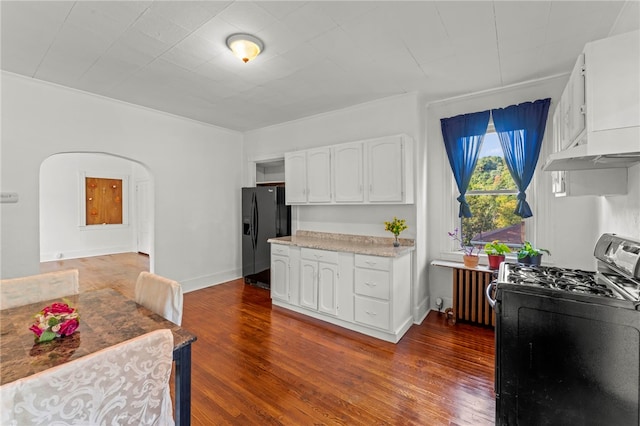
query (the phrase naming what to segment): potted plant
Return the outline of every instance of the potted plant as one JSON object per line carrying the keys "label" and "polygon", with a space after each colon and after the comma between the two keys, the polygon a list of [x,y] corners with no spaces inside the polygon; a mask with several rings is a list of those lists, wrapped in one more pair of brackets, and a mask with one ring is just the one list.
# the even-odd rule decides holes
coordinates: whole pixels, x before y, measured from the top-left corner
{"label": "potted plant", "polygon": [[460,250],[464,252],[463,259],[464,265],[469,268],[473,268],[477,267],[479,261],[479,257],[477,253],[475,253],[476,248],[472,245],[469,238],[464,238],[460,232],[459,236],[459,229],[457,228],[452,232],[448,232],[448,234],[454,241],[458,242],[460,246]]}
{"label": "potted plant", "polygon": [[397,219],[395,216],[392,221],[384,221],[385,230],[390,232],[394,234],[395,239],[393,243],[394,248],[400,246],[399,240],[398,242],[398,237],[400,233],[408,228],[405,219]]}
{"label": "potted plant", "polygon": [[529,241],[525,241],[523,245],[518,252],[518,262],[523,264],[532,265],[541,265],[541,258],[543,253],[550,255],[550,251],[546,249],[538,248],[534,248]]}
{"label": "potted plant", "polygon": [[484,250],[488,257],[489,269],[496,270],[494,269],[499,269],[499,265],[505,260],[506,253],[510,253],[511,249],[507,245],[503,243],[499,240],[495,240],[485,245]]}

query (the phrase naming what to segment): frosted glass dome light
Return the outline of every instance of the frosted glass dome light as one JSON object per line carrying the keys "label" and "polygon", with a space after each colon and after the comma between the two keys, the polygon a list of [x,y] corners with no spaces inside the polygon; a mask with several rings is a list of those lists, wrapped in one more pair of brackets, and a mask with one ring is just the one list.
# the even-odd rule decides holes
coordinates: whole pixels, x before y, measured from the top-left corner
{"label": "frosted glass dome light", "polygon": [[239,58],[246,63],[256,58],[261,53],[264,48],[262,41],[255,37],[248,34],[235,34],[227,37],[226,43],[230,50]]}

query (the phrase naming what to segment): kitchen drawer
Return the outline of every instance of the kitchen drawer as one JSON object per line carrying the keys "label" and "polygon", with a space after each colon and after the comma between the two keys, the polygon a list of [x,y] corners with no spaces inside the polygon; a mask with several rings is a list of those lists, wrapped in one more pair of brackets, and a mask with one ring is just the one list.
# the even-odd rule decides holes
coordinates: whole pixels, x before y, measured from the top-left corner
{"label": "kitchen drawer", "polygon": [[355,291],[357,294],[388,300],[390,293],[390,275],[388,271],[359,268],[355,268]]}
{"label": "kitchen drawer", "polygon": [[391,258],[389,257],[371,256],[367,255],[355,254],[355,266],[357,267],[375,269],[380,270],[384,270],[389,271],[391,263]]}
{"label": "kitchen drawer", "polygon": [[271,247],[271,254],[274,255],[288,256],[289,254],[289,247],[288,245],[284,245],[272,244]]}
{"label": "kitchen drawer", "polygon": [[301,258],[306,260],[310,260],[329,263],[338,264],[338,252],[323,250],[314,249],[306,248],[301,248]]}
{"label": "kitchen drawer", "polygon": [[380,329],[389,330],[390,326],[390,302],[362,297],[355,295],[355,321],[365,325],[375,327]]}

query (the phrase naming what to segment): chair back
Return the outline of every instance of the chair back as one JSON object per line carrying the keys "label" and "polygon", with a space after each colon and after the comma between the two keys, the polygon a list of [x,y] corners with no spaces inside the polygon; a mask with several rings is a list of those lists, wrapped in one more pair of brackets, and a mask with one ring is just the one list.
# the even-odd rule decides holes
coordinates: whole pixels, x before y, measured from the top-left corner
{"label": "chair back", "polygon": [[169,382],[172,367],[173,335],[169,329],[154,331],[83,357],[1,386],[0,391],[0,425],[69,425],[74,424],[95,425],[135,424],[139,425],[174,426]]}
{"label": "chair back", "polygon": [[161,316],[178,325],[181,325],[183,307],[183,296],[182,289],[179,283],[175,281],[149,272],[144,271],[139,274],[135,288],[135,301]]}
{"label": "chair back", "polygon": [[54,299],[79,293],[79,274],[77,268],[68,270],[52,272],[17,278],[0,280],[0,309],[5,309],[17,306],[21,306],[46,300]]}

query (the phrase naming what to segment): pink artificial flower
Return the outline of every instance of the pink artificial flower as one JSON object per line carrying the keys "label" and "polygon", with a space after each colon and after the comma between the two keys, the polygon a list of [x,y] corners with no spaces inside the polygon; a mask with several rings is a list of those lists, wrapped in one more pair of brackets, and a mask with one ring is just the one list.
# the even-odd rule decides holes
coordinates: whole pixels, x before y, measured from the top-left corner
{"label": "pink artificial flower", "polygon": [[44,308],[42,312],[45,315],[49,313],[54,314],[68,314],[72,313],[76,310],[74,309],[69,307],[67,304],[63,303],[55,302],[57,303],[54,303],[50,306]]}
{"label": "pink artificial flower", "polygon": [[68,319],[61,324],[58,333],[62,336],[68,336],[74,333],[77,329],[79,325],[79,321],[76,319]]}
{"label": "pink artificial flower", "polygon": [[30,328],[31,331],[38,337],[40,337],[43,332],[43,330],[39,328],[36,324],[33,324]]}

